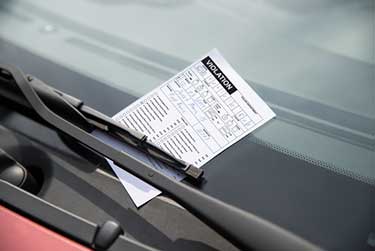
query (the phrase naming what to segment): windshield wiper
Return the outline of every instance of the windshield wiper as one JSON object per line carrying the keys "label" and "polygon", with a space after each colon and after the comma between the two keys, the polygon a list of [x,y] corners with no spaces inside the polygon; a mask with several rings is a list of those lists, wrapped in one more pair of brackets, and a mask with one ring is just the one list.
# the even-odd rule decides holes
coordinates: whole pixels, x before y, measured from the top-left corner
{"label": "windshield wiper", "polygon": [[[254,215],[232,206],[205,194],[194,188],[170,178],[126,153],[119,151],[96,138],[89,132],[95,128],[100,128],[121,138],[129,144],[134,144],[139,147],[139,140],[143,140],[140,134],[124,132],[118,124],[109,118],[93,109],[83,105],[82,101],[52,88],[31,76],[27,76],[16,67],[0,65],[0,95],[5,99],[30,108],[36,112],[45,122],[101,155],[110,159],[122,168],[156,187],[170,196],[177,202],[219,233],[231,243],[244,250],[319,250],[318,247],[299,237],[277,226]],[[131,140],[133,137],[138,139]]]}
{"label": "windshield wiper", "polygon": [[[90,133],[96,130],[101,130],[137,149],[149,155],[159,161],[169,166],[195,180],[199,180],[203,175],[204,171],[198,168],[193,165],[176,158],[167,152],[161,149],[149,141],[147,136],[132,129],[124,126],[103,114],[85,105],[81,100],[54,89],[33,76],[26,76],[29,83],[43,102],[57,114]],[[18,103],[21,103],[25,106],[32,109],[31,105],[25,101],[15,84],[8,84],[1,87],[3,95],[11,96],[14,100],[16,98]],[[0,76],[9,78],[10,75],[3,71]]]}

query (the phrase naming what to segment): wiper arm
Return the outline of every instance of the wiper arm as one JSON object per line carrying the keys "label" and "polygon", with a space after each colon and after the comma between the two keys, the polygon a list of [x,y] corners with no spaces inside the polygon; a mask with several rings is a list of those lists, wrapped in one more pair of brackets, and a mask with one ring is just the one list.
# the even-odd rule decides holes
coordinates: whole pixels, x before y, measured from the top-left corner
{"label": "wiper arm", "polygon": [[[57,129],[63,132],[94,151],[114,161],[115,163],[139,178],[151,184],[169,195],[176,201],[200,219],[222,235],[226,239],[238,247],[244,250],[319,250],[319,248],[305,240],[277,226],[254,215],[232,206],[205,194],[189,186],[168,177],[144,163],[132,157],[125,152],[121,152],[106,144],[96,138],[87,131],[90,124],[91,115],[96,117],[94,110],[88,109],[86,112],[87,118],[76,115],[74,121],[56,114],[52,108],[47,107],[30,83],[30,80],[18,68],[0,65],[0,75],[3,81],[0,80],[0,94],[5,98],[18,102],[16,96],[24,104],[28,104],[41,118]],[[13,83],[21,94],[21,98],[13,92],[10,92],[3,87],[11,83]],[[77,107],[82,106],[82,102],[77,101]],[[72,99],[69,104],[74,103]]]}
{"label": "wiper arm", "polygon": [[[137,149],[147,154],[157,160],[173,168],[179,172],[184,174],[190,178],[198,181],[203,175],[204,171],[198,168],[193,165],[176,158],[167,152],[161,149],[149,141],[147,136],[132,129],[124,126],[103,114],[87,106],[80,100],[74,97],[53,88],[44,83],[41,80],[29,75],[25,77],[29,83],[43,102],[54,112],[60,116],[81,128],[90,133],[95,130],[101,130]],[[25,99],[16,84],[10,82],[1,87],[3,94],[0,95],[6,95],[26,107],[32,109],[32,107]],[[0,78],[8,78],[12,77],[3,70],[0,74]]]}

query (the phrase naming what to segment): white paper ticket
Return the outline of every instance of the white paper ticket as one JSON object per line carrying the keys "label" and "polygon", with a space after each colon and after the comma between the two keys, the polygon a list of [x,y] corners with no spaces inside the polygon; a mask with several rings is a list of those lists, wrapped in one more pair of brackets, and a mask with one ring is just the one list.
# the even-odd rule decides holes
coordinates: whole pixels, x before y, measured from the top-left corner
{"label": "white paper ticket", "polygon": [[[173,77],[114,116],[115,120],[148,136],[149,140],[175,157],[200,167],[239,140],[275,116],[273,112],[267,105],[241,77],[237,74],[216,49],[215,49]],[[159,194],[161,192],[112,164],[112,166],[137,206],[140,206]],[[184,177],[170,168],[151,159],[144,155],[137,157],[150,163],[156,168],[170,176],[180,180]],[[121,146],[122,150],[127,151],[129,147]]]}

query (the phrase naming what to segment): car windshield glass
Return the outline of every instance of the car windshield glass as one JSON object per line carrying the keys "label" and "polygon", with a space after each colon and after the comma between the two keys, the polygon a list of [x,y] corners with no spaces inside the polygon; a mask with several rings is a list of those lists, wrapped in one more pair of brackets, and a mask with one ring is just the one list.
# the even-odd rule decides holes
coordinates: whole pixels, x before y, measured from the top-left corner
{"label": "car windshield glass", "polygon": [[277,114],[277,118],[254,132],[252,137],[246,138],[293,156],[370,184],[375,184],[375,160],[374,147],[375,143],[374,18],[374,1],[368,0],[360,1],[286,0],[249,1],[241,0],[230,1],[216,0],[201,1],[181,0],[144,0],[140,1],[126,0],[71,0],[57,1],[29,0],[18,1],[4,0],[0,6],[0,37],[47,59],[136,96],[142,96],[163,82],[213,48],[218,48],[238,72],[259,94]]}

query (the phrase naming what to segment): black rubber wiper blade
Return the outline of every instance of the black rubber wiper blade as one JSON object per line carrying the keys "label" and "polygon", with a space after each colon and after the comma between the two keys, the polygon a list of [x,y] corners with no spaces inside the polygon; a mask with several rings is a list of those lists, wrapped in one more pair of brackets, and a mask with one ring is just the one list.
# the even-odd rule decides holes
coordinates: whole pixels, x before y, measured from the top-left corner
{"label": "black rubber wiper blade", "polygon": [[[320,250],[320,248],[290,232],[252,214],[230,205],[205,194],[192,187],[168,177],[144,163],[136,159],[125,152],[121,152],[99,140],[85,130],[56,114],[46,106],[32,87],[24,74],[18,68],[9,66],[0,66],[0,67],[9,74],[14,83],[22,93],[27,102],[40,117],[54,127],[101,155],[113,160],[115,163],[139,178],[151,184],[169,195],[177,202],[219,233],[229,241],[238,247],[244,250]],[[4,84],[0,84],[0,93],[2,92],[1,87]]]}
{"label": "black rubber wiper blade", "polygon": [[156,159],[180,172],[188,177],[198,181],[203,177],[204,171],[198,168],[193,165],[176,158],[170,154],[161,149],[152,143],[148,141],[147,136],[124,126],[103,114],[85,105],[80,106],[80,112],[82,112],[89,121],[99,129],[122,141],[123,141],[141,151]]}

